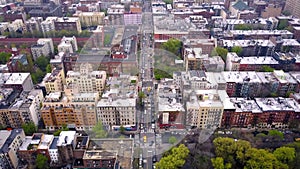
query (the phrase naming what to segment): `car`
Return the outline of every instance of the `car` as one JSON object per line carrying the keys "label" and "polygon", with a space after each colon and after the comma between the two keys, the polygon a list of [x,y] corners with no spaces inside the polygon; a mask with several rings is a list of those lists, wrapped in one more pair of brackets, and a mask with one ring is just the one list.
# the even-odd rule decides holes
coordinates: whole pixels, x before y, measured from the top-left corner
{"label": "car", "polygon": [[157,158],[155,154],[152,158],[152,162],[155,163],[157,162]]}
{"label": "car", "polygon": [[150,146],[152,146],[154,143],[154,141],[151,141],[149,145]]}

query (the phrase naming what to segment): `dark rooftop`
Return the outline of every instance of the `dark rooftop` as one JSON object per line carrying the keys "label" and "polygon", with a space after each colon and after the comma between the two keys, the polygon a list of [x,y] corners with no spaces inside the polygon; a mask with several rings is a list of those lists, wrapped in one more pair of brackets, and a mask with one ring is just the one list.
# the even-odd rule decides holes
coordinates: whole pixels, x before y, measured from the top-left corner
{"label": "dark rooftop", "polygon": [[49,149],[57,149],[57,142],[59,138],[60,137],[54,137],[54,138],[51,144]]}
{"label": "dark rooftop", "polygon": [[22,129],[13,129],[11,132],[10,136],[9,136],[5,142],[0,150],[0,153],[7,153],[9,151],[9,147],[10,145],[18,134],[19,134],[24,130]]}
{"label": "dark rooftop", "polygon": [[233,6],[233,8],[238,9],[236,10],[243,11],[249,9],[248,5],[244,2],[240,0],[236,2]]}

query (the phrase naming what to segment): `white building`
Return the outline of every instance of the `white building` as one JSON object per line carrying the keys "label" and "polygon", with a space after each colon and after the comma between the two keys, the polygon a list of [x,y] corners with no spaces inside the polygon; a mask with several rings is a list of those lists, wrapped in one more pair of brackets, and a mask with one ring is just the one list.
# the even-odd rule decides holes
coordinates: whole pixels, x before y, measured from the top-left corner
{"label": "white building", "polygon": [[64,36],[61,40],[61,42],[58,46],[58,52],[71,53],[75,53],[78,49],[77,41],[75,36],[71,37],[66,37]]}
{"label": "white building", "polygon": [[53,42],[51,38],[40,38],[42,39],[38,39],[37,44],[32,46],[31,47],[31,51],[33,59],[36,60],[38,57],[43,56],[48,57],[53,54],[54,54],[54,47]]}
{"label": "white building", "polygon": [[55,27],[54,22],[57,18],[58,17],[47,17],[45,21],[41,22],[41,25],[42,31],[44,35],[44,36],[48,34],[50,32],[55,31]]}
{"label": "white building", "polygon": [[49,147],[49,149],[48,149],[51,161],[51,163],[59,163],[59,155],[57,145],[59,138],[60,137],[54,137],[54,138],[52,142]]}
{"label": "white building", "polygon": [[186,123],[188,126],[201,128],[210,129],[217,128],[221,126],[221,122],[223,113],[223,104],[219,96],[218,90],[198,90],[190,96],[190,100],[186,102],[187,115],[186,119]]}

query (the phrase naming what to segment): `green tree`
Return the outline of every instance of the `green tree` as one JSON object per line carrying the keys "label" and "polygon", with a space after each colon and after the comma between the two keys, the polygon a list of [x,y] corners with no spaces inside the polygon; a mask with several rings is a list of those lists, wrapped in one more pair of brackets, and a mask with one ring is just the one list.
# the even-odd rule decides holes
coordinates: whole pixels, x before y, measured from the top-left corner
{"label": "green tree", "polygon": [[227,54],[228,54],[228,50],[224,48],[220,47],[216,47],[216,54],[217,52],[218,56],[222,56],[221,57],[224,61],[225,62],[226,62]]}
{"label": "green tree", "polygon": [[165,2],[167,4],[173,4],[173,0],[163,0],[163,2]]}
{"label": "green tree", "polygon": [[247,160],[244,169],[288,169],[288,165],[284,164],[277,160],[275,156],[271,153],[264,149],[260,149],[252,148],[248,150],[245,155]]}
{"label": "green tree", "polygon": [[271,66],[267,66],[265,65],[263,66],[262,67],[262,71],[265,72],[272,72],[276,69],[269,67]]}
{"label": "green tree", "polygon": [[231,167],[231,163],[226,163],[228,164],[224,165],[224,159],[221,157],[215,157],[217,158],[212,158],[211,161],[214,168],[215,169],[230,169]]}
{"label": "green tree", "polygon": [[37,58],[34,63],[43,71],[46,71],[46,68],[49,63],[50,63],[50,59],[49,58],[44,56],[41,56]]}
{"label": "green tree", "polygon": [[48,158],[45,156],[41,154],[38,154],[36,160],[36,165],[37,169],[45,169],[49,168],[48,165]]}
{"label": "green tree", "polygon": [[0,52],[0,64],[6,64],[9,60],[12,55],[10,54],[12,53]]}
{"label": "green tree", "polygon": [[277,148],[273,153],[276,158],[281,162],[287,164],[289,164],[293,162],[296,156],[295,152],[295,148],[287,147],[284,146],[284,147]]}
{"label": "green tree", "polygon": [[49,73],[51,73],[52,69],[51,71],[51,65],[49,63],[46,68],[46,72]]}
{"label": "green tree", "polygon": [[29,123],[26,123],[22,125],[22,129],[24,130],[25,134],[25,135],[29,136],[33,135],[33,132],[34,134],[37,130],[37,129],[36,125],[32,122],[27,122]]}
{"label": "green tree", "polygon": [[39,68],[37,68],[36,71],[37,72],[31,73],[32,80],[34,84],[36,84],[42,81],[43,77],[45,76],[45,72],[44,72]]}
{"label": "green tree", "polygon": [[92,130],[93,134],[95,138],[105,138],[107,137],[107,133],[103,127],[102,122],[99,120],[97,124],[96,124]]}
{"label": "green tree", "polygon": [[235,52],[238,56],[242,56],[241,55],[243,51],[243,48],[239,46],[235,46],[231,48],[231,52]]}
{"label": "green tree", "polygon": [[172,75],[171,75],[165,71],[158,69],[154,69],[154,76],[156,80],[161,80],[163,78],[172,78]]}
{"label": "green tree", "polygon": [[120,133],[124,133],[125,131],[125,129],[123,125],[121,125],[120,128]]}
{"label": "green tree", "polygon": [[58,130],[53,133],[54,136],[59,136],[62,130],[63,131],[69,131],[69,127],[68,129],[67,124],[63,124],[61,129]]}
{"label": "green tree", "polygon": [[282,20],[280,20],[278,25],[277,28],[279,30],[283,30],[287,28],[288,26],[288,20],[286,19]]}
{"label": "green tree", "polygon": [[237,30],[252,30],[252,26],[248,24],[238,24],[234,26],[234,29]]}
{"label": "green tree", "polygon": [[189,149],[183,144],[181,144],[177,147],[172,148],[168,154],[166,156],[162,157],[160,161],[155,164],[155,166],[159,169],[177,169],[181,167],[185,164],[185,160],[187,157],[189,153]]}
{"label": "green tree", "polygon": [[274,139],[283,140],[284,138],[284,134],[283,133],[278,131],[279,130],[270,130],[268,134],[268,136],[270,136],[274,138]]}
{"label": "green tree", "polygon": [[245,163],[246,159],[245,154],[251,147],[250,143],[248,141],[242,140],[235,140],[231,138],[225,137],[219,137],[215,139],[214,139],[213,143],[215,147],[215,152],[217,157],[221,157],[226,161],[232,164],[232,165],[236,165],[243,166]]}
{"label": "green tree", "polygon": [[170,39],[166,42],[162,44],[162,48],[176,55],[177,56],[181,56],[180,50],[182,47],[182,42],[180,40],[173,38]]}
{"label": "green tree", "polygon": [[290,16],[291,14],[291,12],[287,10],[285,10],[281,13],[286,16]]}
{"label": "green tree", "polygon": [[294,169],[299,168],[300,160],[300,142],[296,142],[288,144],[285,146],[290,147],[295,149],[295,158],[291,164],[289,164],[289,167],[292,169]]}
{"label": "green tree", "polygon": [[176,143],[177,141],[176,137],[172,136],[168,138],[170,139],[168,140],[171,145],[172,143],[172,145]]}

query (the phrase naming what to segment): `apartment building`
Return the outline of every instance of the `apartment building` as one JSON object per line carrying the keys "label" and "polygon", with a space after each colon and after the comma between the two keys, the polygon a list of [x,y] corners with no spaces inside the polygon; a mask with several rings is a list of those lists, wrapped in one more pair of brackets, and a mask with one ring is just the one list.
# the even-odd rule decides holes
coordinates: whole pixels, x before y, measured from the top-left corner
{"label": "apartment building", "polygon": [[106,24],[111,25],[124,25],[124,15],[125,9],[124,5],[118,4],[113,4],[115,5],[111,5],[107,10],[107,18],[105,19]]}
{"label": "apartment building", "polygon": [[74,52],[78,51],[78,49],[77,40],[75,36],[71,37],[65,37],[65,36],[61,39],[61,43],[58,45],[57,49],[58,47],[58,52],[71,53],[76,53]]}
{"label": "apartment building", "polygon": [[272,54],[275,50],[275,44],[271,41],[267,39],[268,40],[261,39],[263,40],[257,39],[252,39],[250,40],[222,40],[220,46],[224,47],[225,48],[229,51],[235,46],[238,46],[242,48],[243,49],[241,54],[239,55],[247,57],[252,56],[271,56]]}
{"label": "apartment building", "polygon": [[53,142],[54,137],[55,136],[42,133],[35,133],[31,136],[27,136],[21,141],[23,141],[21,145],[18,150],[19,158],[24,162],[30,167],[32,167],[36,166],[36,161],[38,154],[44,155],[48,160],[50,163],[51,158],[50,157],[49,148],[52,142]]}
{"label": "apartment building", "polygon": [[261,80],[259,79],[254,71],[249,71],[247,72],[222,72],[224,78],[226,82],[226,91],[230,97],[235,97],[233,96],[240,97],[252,97],[257,96],[260,94]]}
{"label": "apartment building", "polygon": [[298,0],[287,0],[286,3],[284,10],[289,11],[291,14],[292,15],[299,18],[300,16],[300,1]]}
{"label": "apartment building", "polygon": [[11,88],[15,90],[22,91],[31,91],[33,88],[34,87],[33,84],[30,74],[31,73],[2,73],[0,76],[1,81],[0,82],[0,86],[2,86],[5,88]]}
{"label": "apartment building", "polygon": [[277,92],[278,96],[286,96],[288,93],[297,91],[298,89],[298,82],[288,73],[281,70],[275,70],[273,73],[275,77],[279,82],[279,87]]}
{"label": "apartment building", "polygon": [[65,30],[68,31],[73,31],[77,33],[81,33],[82,32],[81,25],[80,21],[78,17],[64,17],[60,18],[57,18],[54,22],[56,32],[57,31]]}
{"label": "apartment building", "polygon": [[124,24],[127,25],[138,25],[142,24],[142,7],[141,7],[138,5],[130,5],[130,8],[128,12],[124,12]]}
{"label": "apartment building", "polygon": [[53,92],[61,92],[65,89],[63,87],[65,79],[64,76],[65,76],[64,73],[63,69],[58,69],[54,68],[51,73],[48,73],[43,80],[43,83],[46,89],[47,94],[48,93]]}
{"label": "apartment building", "polygon": [[9,88],[2,88],[2,91],[0,95],[4,98],[1,100],[0,117],[0,124],[5,127],[9,127],[16,128],[20,127],[25,123],[32,122],[36,125],[38,124],[39,118],[39,112],[40,104],[43,99],[43,94],[41,90],[33,90],[30,92],[21,92],[23,93],[15,92],[13,89]]}
{"label": "apartment building", "polygon": [[42,39],[38,39],[37,44],[32,46],[31,47],[31,51],[33,59],[35,60],[39,57],[41,56],[50,57],[53,53],[54,55],[54,47],[53,42],[51,38],[40,38]]}
{"label": "apartment building", "polygon": [[27,28],[26,27],[22,19],[17,19],[15,20],[8,25],[8,31],[11,33],[16,33],[18,31],[22,32],[23,31]]}
{"label": "apartment building", "polygon": [[97,104],[97,116],[98,120],[101,120],[103,125],[113,130],[119,128],[122,124],[124,127],[135,128],[136,124],[136,109],[137,103],[136,105],[137,91],[137,82],[138,78],[135,76],[123,75],[119,77],[112,77],[108,79],[107,84],[110,88],[110,90],[105,91],[102,96],[102,98]]}
{"label": "apartment building", "polygon": [[182,101],[182,96],[179,87],[174,85],[172,81],[169,82],[164,84],[164,83],[159,84],[158,87],[157,91],[158,95],[158,123],[160,128],[178,128],[178,129],[182,128],[184,123],[185,109],[183,106]]}
{"label": "apartment building", "polygon": [[133,154],[132,155],[133,149],[133,139],[124,139],[121,141],[118,139],[109,139],[88,139],[87,138],[85,142],[81,142],[81,140],[76,141],[76,145],[81,144],[79,143],[84,143],[82,149],[82,154],[74,160],[74,168],[103,168],[112,169],[120,167],[123,168],[132,168]]}
{"label": "apartment building", "polygon": [[60,92],[54,92],[56,93],[51,93],[46,96],[41,111],[41,117],[43,118],[46,128],[50,130],[54,130],[61,127],[66,124],[73,128],[75,128],[78,130],[88,130],[92,128],[97,123],[96,110],[96,105],[99,98],[98,93],[75,93],[71,97],[71,93],[67,94],[64,94]]}
{"label": "apartment building", "polygon": [[75,147],[75,141],[76,131],[62,131],[59,136],[58,138],[57,145],[58,152],[60,159],[61,160],[63,164],[68,164],[72,163],[74,159],[74,155],[73,150]]}
{"label": "apartment building", "polygon": [[72,88],[73,93],[76,93],[81,92],[79,93],[88,92],[86,93],[93,92],[98,92],[100,96],[105,87],[106,73],[105,71],[93,71],[93,69],[91,65],[87,63],[88,64],[81,64],[80,67],[80,71],[68,71],[66,77],[66,83],[68,88]]}
{"label": "apartment building", "polygon": [[174,15],[164,15],[160,16],[155,16],[153,17],[154,27],[154,38],[156,41],[159,40],[164,40],[166,41],[171,38],[175,38],[179,39],[183,37],[184,36],[188,38],[196,38],[203,39],[207,38],[209,34],[209,30],[205,29],[200,29],[196,27],[193,23],[187,20],[183,19],[174,19]]}
{"label": "apartment building", "polygon": [[93,26],[97,26],[103,24],[104,20],[105,14],[104,12],[84,12],[78,11],[72,16],[78,17],[82,26],[85,27]]}
{"label": "apartment building", "polygon": [[[186,108],[187,112],[186,119],[186,125],[187,125],[193,128],[194,127],[206,129],[213,129],[217,128],[221,126],[221,121],[224,107],[222,102],[220,99],[219,94],[217,90],[196,90],[195,92],[191,94],[190,99],[190,100],[186,102]],[[223,93],[227,93],[224,90]]]}
{"label": "apartment building", "polygon": [[186,70],[202,70],[216,72],[220,72],[224,70],[225,64],[223,60],[218,56],[211,57],[210,58],[208,54],[202,54],[202,49],[200,48],[184,48],[183,54]]}
{"label": "apartment building", "polygon": [[235,110],[230,113],[224,113],[222,120],[222,126],[226,127],[255,127],[253,126],[264,128],[284,128],[288,127],[289,122],[293,120],[299,120],[300,116],[299,115],[299,104],[294,99],[290,98],[282,98],[256,98],[252,99],[238,98],[229,98],[230,102],[236,107],[231,109]]}
{"label": "apartment building", "polygon": [[41,29],[43,33],[43,35],[47,37],[48,36],[53,34],[53,31],[56,31],[55,27],[54,22],[57,18],[58,17],[48,17],[43,21],[41,23]]}
{"label": "apartment building", "polygon": [[15,169],[18,168],[19,164],[19,157],[17,152],[22,143],[22,141],[25,137],[25,135],[23,129],[14,129],[9,131],[7,130],[0,130],[1,139],[0,142],[0,167],[3,168],[11,168]]}
{"label": "apartment building", "polygon": [[48,150],[50,158],[51,161],[50,166],[57,166],[61,165],[60,162],[61,164],[60,154],[59,156],[57,145],[59,138],[58,136],[54,136],[53,140],[49,147],[48,146]]}
{"label": "apartment building", "polygon": [[227,54],[226,63],[226,70],[229,71],[262,71],[265,66],[268,66],[272,68],[279,68],[280,66],[278,61],[276,60],[271,56],[263,56],[259,57],[255,56],[243,57],[239,57],[236,53],[232,52],[230,52]]}
{"label": "apartment building", "polygon": [[233,39],[236,40],[242,40],[261,39],[269,39],[269,38],[274,36],[277,37],[282,37],[282,39],[292,39],[293,37],[293,33],[287,30],[229,30],[231,31],[224,32],[224,39],[227,40]]}
{"label": "apartment building", "polygon": [[216,39],[201,39],[187,38],[189,39],[184,39],[183,41],[183,45],[184,47],[195,48],[201,48],[202,50],[202,54],[208,54],[210,57],[211,53],[216,46],[217,42]]}
{"label": "apartment building", "polygon": [[41,25],[43,21],[43,18],[41,17],[31,17],[31,18],[26,21],[25,20],[26,30],[31,33],[42,32],[42,27]]}

